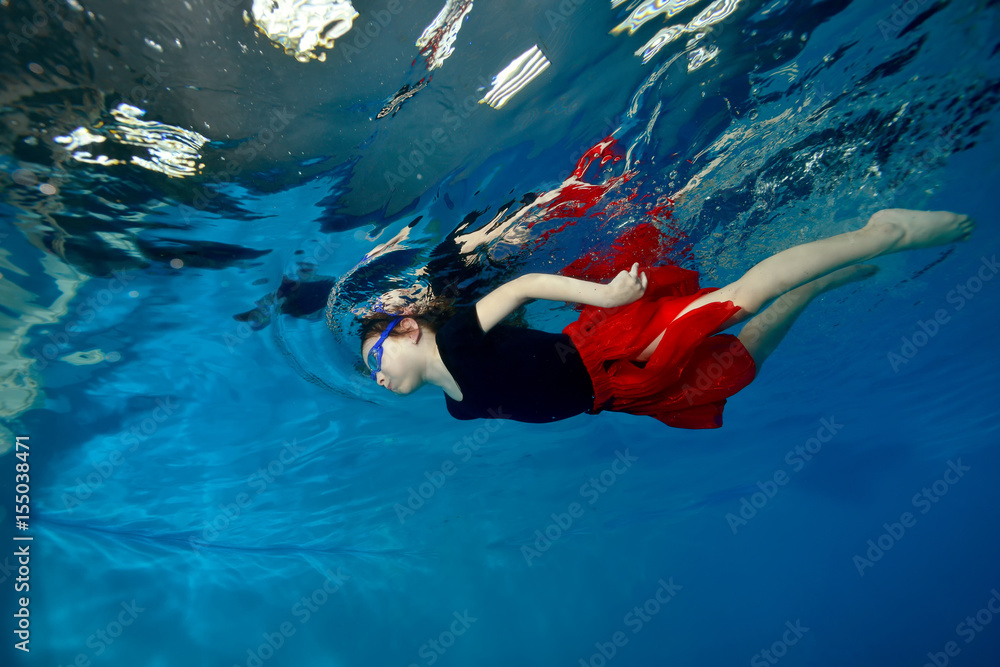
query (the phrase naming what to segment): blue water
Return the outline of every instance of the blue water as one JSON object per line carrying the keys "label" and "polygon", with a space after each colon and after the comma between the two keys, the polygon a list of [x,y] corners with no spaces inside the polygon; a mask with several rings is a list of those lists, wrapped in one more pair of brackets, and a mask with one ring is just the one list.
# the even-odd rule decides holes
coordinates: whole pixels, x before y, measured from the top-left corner
{"label": "blue water", "polygon": [[[30,537],[30,592],[15,592],[15,541],[2,549],[3,664],[196,666],[467,665],[1000,665],[1000,512],[997,377],[998,234],[993,196],[998,180],[998,2],[749,2],[698,39],[687,34],[643,63],[635,54],[664,26],[693,20],[708,2],[624,34],[609,34],[637,3],[476,3],[461,26],[454,53],[393,116],[375,118],[396,92],[429,74],[414,41],[442,8],[409,2],[356,54],[342,55],[358,31],[342,37],[324,62],[297,63],[233,12],[208,3],[82,3],[93,17],[65,5],[26,43],[10,41],[33,15],[25,6],[0,8],[10,49],[3,52],[2,340],[4,344],[2,514],[7,533]],[[878,276],[817,298],[752,385],[729,401],[722,430],[677,431],[648,418],[606,413],[545,425],[450,420],[440,393],[427,388],[407,399],[388,396],[356,370],[356,338],[336,339],[319,311],[296,318],[269,298],[285,280],[339,279],[338,317],[386,291],[423,283],[427,263],[460,280],[465,302],[521,272],[555,271],[644,221],[667,196],[675,200],[672,219],[656,219],[693,247],[671,259],[702,272],[704,284],[721,285],[780,249],[858,227],[876,210],[891,206],[962,211],[980,221],[971,242],[880,258]],[[53,140],[80,127],[106,134],[122,99],[146,110],[146,118],[205,135],[198,174],[171,178],[139,166],[81,163]],[[610,135],[622,160],[589,170],[583,181],[606,189],[580,217],[543,216],[460,254],[454,236],[545,209],[530,197],[556,191],[587,150]],[[535,43],[553,64],[499,110],[477,103],[501,68]],[[14,530],[14,436],[30,436],[30,530]],[[556,330],[575,315],[562,304],[534,304],[525,315],[530,325]],[[30,655],[16,649],[14,609],[30,593]],[[372,26],[386,5],[358,3],[353,32]],[[367,261],[365,257],[410,226],[405,246]],[[700,67],[689,66],[701,47],[718,54]],[[424,162],[410,171],[399,166],[415,150]],[[251,323],[233,317],[257,308]]]}

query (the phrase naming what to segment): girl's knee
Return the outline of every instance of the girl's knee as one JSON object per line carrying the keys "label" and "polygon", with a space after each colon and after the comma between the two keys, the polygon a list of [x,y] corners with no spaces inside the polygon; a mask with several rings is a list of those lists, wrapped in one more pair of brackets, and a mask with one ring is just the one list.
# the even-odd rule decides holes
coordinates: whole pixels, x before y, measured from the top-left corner
{"label": "girl's knee", "polygon": [[726,300],[730,301],[741,309],[742,315],[746,318],[756,315],[762,308],[766,301],[752,285],[741,284],[741,281],[737,281],[719,290],[720,294],[725,291],[726,298],[721,300]]}

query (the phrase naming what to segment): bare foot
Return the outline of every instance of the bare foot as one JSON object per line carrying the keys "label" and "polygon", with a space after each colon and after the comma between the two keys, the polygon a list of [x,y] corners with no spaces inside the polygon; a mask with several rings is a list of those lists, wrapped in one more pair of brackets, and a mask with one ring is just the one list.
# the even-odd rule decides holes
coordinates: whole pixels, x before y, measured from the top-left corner
{"label": "bare foot", "polygon": [[927,212],[902,209],[886,209],[875,213],[870,219],[866,227],[871,228],[890,227],[902,232],[900,236],[886,252],[895,252],[912,249],[924,248],[967,240],[975,226],[975,222],[968,216],[942,211]]}
{"label": "bare foot", "polygon": [[864,280],[872,277],[879,271],[879,267],[875,265],[862,264],[858,264],[840,269],[815,280],[812,282],[820,292],[824,292],[835,289],[847,284]]}

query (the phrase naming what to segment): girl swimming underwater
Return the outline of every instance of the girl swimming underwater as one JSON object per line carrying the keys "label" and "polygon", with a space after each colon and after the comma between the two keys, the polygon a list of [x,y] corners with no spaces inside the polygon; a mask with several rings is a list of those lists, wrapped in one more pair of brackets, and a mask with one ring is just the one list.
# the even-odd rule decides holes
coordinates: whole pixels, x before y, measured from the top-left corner
{"label": "girl swimming underwater", "polygon": [[[653,267],[640,271],[637,263],[605,285],[557,275],[527,274],[502,285],[471,306],[449,314],[383,315],[362,322],[362,354],[374,380],[396,394],[410,394],[428,382],[443,389],[450,414],[458,419],[501,418],[543,423],[606,410],[651,416],[670,426],[685,428],[720,428],[725,400],[750,383],[808,303],[822,292],[874,275],[878,267],[856,263],[891,253],[967,240],[974,227],[973,219],[951,213],[893,209],[876,212],[861,229],[787,249],[753,266],[742,278],[722,288],[698,288],[698,273],[674,267]],[[506,317],[533,298],[586,304],[579,318],[557,334],[501,324]],[[750,319],[737,336],[718,332]]]}

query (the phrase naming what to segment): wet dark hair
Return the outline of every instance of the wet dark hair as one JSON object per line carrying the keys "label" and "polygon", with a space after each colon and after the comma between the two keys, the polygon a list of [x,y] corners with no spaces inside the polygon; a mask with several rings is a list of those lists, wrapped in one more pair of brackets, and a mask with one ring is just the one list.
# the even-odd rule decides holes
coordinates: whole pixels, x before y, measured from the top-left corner
{"label": "wet dark hair", "polygon": [[[435,333],[455,314],[452,299],[437,298],[422,308],[421,312],[411,314],[405,313],[381,313],[363,319],[361,323],[361,347],[363,348],[365,344],[370,338],[380,336],[396,317],[409,317],[415,320],[422,328]],[[390,332],[389,337],[404,335],[408,332],[397,326]]]}

